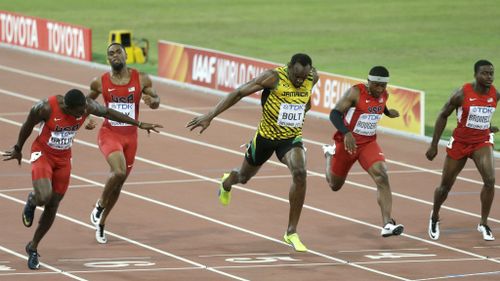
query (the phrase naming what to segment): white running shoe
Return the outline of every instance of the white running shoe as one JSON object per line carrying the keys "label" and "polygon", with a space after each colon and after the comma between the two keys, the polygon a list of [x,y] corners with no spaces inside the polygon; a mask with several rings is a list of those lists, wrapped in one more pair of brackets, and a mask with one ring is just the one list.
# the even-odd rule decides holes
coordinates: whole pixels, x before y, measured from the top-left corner
{"label": "white running shoe", "polygon": [[483,239],[486,241],[494,241],[495,239],[489,226],[484,224],[480,224],[477,226],[477,230],[483,235]]}
{"label": "white running shoe", "polygon": [[429,221],[428,232],[429,237],[433,240],[438,240],[440,236],[440,224],[439,220],[435,221],[432,220],[432,211],[431,214]]}
{"label": "white running shoe", "polygon": [[96,227],[96,232],[95,236],[96,240],[99,244],[106,244],[107,242],[106,233],[105,235],[104,225],[102,225],[98,224]]}
{"label": "white running shoe", "polygon": [[391,222],[387,223],[382,229],[381,234],[383,237],[396,236],[402,234],[404,230],[404,226],[401,224],[396,224],[396,222],[392,219],[391,218]]}
{"label": "white running shoe", "polygon": [[336,148],[335,144],[331,145],[326,144],[322,146],[322,147],[325,157],[328,155],[333,156],[335,154],[335,150]]}
{"label": "white running shoe", "polygon": [[97,225],[99,225],[102,213],[103,213],[104,209],[104,208],[99,205],[99,201],[98,199],[90,215],[90,220],[93,225],[97,227]]}

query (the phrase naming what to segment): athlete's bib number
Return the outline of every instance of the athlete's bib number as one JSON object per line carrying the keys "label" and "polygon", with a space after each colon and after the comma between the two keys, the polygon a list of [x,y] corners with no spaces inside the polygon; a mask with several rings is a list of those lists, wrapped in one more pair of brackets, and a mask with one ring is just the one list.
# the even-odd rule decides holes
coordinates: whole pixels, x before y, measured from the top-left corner
{"label": "athlete's bib number", "polygon": [[494,113],[495,109],[494,107],[476,106],[471,106],[469,112],[467,119],[466,126],[466,127],[474,129],[483,130],[487,130],[490,126],[490,122]]}
{"label": "athlete's bib number", "polygon": [[277,124],[280,126],[297,128],[298,127],[302,127],[305,111],[305,104],[291,104],[281,103],[280,110],[278,119]]}
{"label": "athlete's bib number", "polygon": [[70,148],[72,146],[73,140],[76,134],[76,131],[60,131],[54,132],[56,131],[52,132],[51,131],[51,136],[48,141],[48,144],[51,148],[59,150],[66,150]]}
{"label": "athlete's bib number", "polygon": [[[135,119],[135,103],[109,103],[109,108],[111,108],[134,119]],[[132,126],[132,125],[125,123],[118,122],[110,120],[108,120],[111,125],[114,126]]]}
{"label": "athlete's bib number", "polygon": [[354,128],[353,132],[360,135],[367,136],[371,136],[375,135],[378,121],[381,119],[381,114],[361,114],[358,119]]}

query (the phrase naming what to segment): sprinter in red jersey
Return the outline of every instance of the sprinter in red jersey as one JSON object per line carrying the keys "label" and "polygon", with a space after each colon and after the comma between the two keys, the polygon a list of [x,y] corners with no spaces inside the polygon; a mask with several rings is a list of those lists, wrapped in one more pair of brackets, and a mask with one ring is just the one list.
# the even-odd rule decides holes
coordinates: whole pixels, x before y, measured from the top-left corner
{"label": "sprinter in red jersey", "polygon": [[[111,172],[102,193],[90,215],[90,220],[96,227],[95,237],[98,243],[106,243],[107,241],[104,230],[106,219],[117,201],[123,185],[133,166],[137,149],[137,130],[135,126],[106,119],[99,132],[98,140],[99,148],[109,164]],[[112,69],[100,77],[96,77],[91,84],[90,98],[95,99],[102,94],[106,106],[119,111],[137,120],[139,116],[139,108],[141,97],[151,109],[158,109],[161,100],[152,87],[152,82],[148,75],[126,66],[126,53],[124,47],[117,43],[111,43],[107,49],[107,57]],[[88,127],[92,128],[95,124],[91,123]]]}
{"label": "sprinter in red jersey", "polygon": [[440,186],[435,189],[433,210],[429,221],[428,232],[431,239],[436,240],[440,237],[439,212],[458,175],[465,165],[468,158],[472,158],[484,182],[480,195],[481,205],[481,219],[476,229],[482,234],[484,240],[491,241],[495,239],[487,222],[494,196],[495,180],[493,157],[493,134],[499,129],[490,125],[500,94],[493,85],[494,77],[494,68],[491,62],[484,60],[478,60],[474,66],[474,82],[468,83],[453,93],[442,109],[436,120],[432,142],[426,153],[426,157],[432,161],[438,153],[437,145],[446,126],[447,119],[455,110],[457,115],[457,125],[447,146],[447,155],[445,159]]}
{"label": "sprinter in red jersey", "polygon": [[71,147],[75,136],[89,114],[100,116],[119,122],[124,122],[148,131],[152,130],[158,132],[159,125],[140,122],[116,111],[105,107],[92,100],[86,98],[80,90],[72,89],[63,96],[59,95],[50,97],[37,103],[31,109],[26,120],[22,126],[15,146],[3,154],[5,160],[16,159],[20,166],[22,158],[22,149],[25,142],[37,124],[41,123],[40,133],[33,143],[31,149],[32,180],[34,189],[28,196],[22,215],[23,223],[26,227],[32,226],[36,206],[45,206],[32,240],[26,246],[26,251],[28,255],[28,268],[33,269],[38,269],[39,265],[37,248],[39,243],[50,228],[55,218],[59,204],[68,188],[71,169]]}
{"label": "sprinter in red jersey", "polygon": [[395,222],[391,217],[392,205],[392,196],[388,178],[384,155],[376,141],[376,133],[377,125],[383,114],[391,118],[399,117],[399,112],[393,109],[389,110],[386,106],[388,95],[386,88],[389,78],[389,71],[384,66],[375,66],[369,72],[367,84],[357,84],[350,88],[338,102],[330,114],[330,120],[337,129],[333,138],[335,142],[334,145],[324,145],[323,149],[326,159],[326,179],[333,192],[341,189],[353,164],[358,160],[364,171],[365,169],[375,182],[377,187],[377,199],[381,210],[383,223],[381,234],[384,237],[401,234],[404,230],[404,226]]}

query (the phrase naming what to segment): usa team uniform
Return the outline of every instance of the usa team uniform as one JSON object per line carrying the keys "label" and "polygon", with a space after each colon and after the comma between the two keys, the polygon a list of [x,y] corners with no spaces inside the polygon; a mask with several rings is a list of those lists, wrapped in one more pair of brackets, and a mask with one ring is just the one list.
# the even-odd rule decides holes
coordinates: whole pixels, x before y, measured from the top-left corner
{"label": "usa team uniform", "polygon": [[[124,85],[116,85],[111,82],[110,72],[103,74],[101,78],[102,86],[102,94],[106,107],[114,109],[138,121],[139,113],[139,108],[142,92],[138,71],[134,69],[130,69],[130,80],[128,84]],[[123,151],[126,160],[127,170],[127,176],[130,172],[134,162],[137,149],[137,127],[127,124],[105,119],[98,135],[98,140],[99,148],[106,159],[110,153],[117,151]]]}
{"label": "usa team uniform", "polygon": [[53,191],[64,196],[69,184],[71,168],[71,147],[77,131],[82,125],[86,119],[87,115],[77,118],[71,115],[63,113],[60,107],[56,96],[52,96],[47,99],[51,108],[51,113],[49,119],[41,124],[40,133],[32,144],[31,151],[31,155],[32,181],[44,178],[51,179]]}
{"label": "usa team uniform", "polygon": [[335,176],[346,177],[353,164],[358,160],[363,169],[367,170],[375,163],[379,161],[385,161],[385,157],[376,141],[376,133],[377,125],[384,111],[388,96],[388,94],[385,90],[380,97],[376,98],[370,95],[367,88],[364,84],[353,85],[360,90],[359,99],[356,106],[350,108],[344,117],[344,123],[356,140],[357,149],[355,153],[349,154],[344,147],[344,135],[338,131],[334,134],[333,139],[335,142],[336,148],[334,157],[331,158],[331,171]]}
{"label": "usa team uniform", "polygon": [[470,82],[463,86],[464,99],[461,106],[457,111],[457,125],[447,146],[447,153],[450,158],[457,160],[471,156],[473,152],[485,146],[493,146],[493,135],[490,131],[490,123],[494,113],[497,104],[496,91],[495,87],[491,86],[489,92],[485,95],[474,92],[473,86]]}

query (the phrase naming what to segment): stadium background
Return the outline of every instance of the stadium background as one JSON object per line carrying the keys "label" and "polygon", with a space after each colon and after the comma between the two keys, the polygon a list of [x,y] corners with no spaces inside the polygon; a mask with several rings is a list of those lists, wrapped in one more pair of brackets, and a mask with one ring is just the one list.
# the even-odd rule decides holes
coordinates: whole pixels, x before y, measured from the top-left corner
{"label": "stadium background", "polygon": [[[428,0],[406,1],[320,1],[257,1],[242,0],[238,1],[207,1],[199,0],[177,1],[134,1],[130,0],[114,1],[38,1],[9,1],[1,0],[0,7],[3,10],[85,26],[92,29],[93,61],[104,63],[108,32],[115,29],[131,29],[137,38],[146,38],[151,42],[150,59],[146,65],[132,65],[151,74],[156,74],[157,64],[157,40],[167,40],[277,62],[286,63],[292,53],[305,52],[311,55],[315,66],[322,71],[362,78],[371,66],[381,64],[387,66],[391,73],[391,84],[422,90],[426,93],[425,102],[425,115],[426,135],[431,135],[435,119],[441,107],[452,91],[466,82],[472,80],[472,65],[477,59],[487,58],[496,66],[499,61],[500,2],[492,0],[480,1],[458,1],[448,0],[436,2]],[[456,122],[454,118],[450,118],[444,137],[449,135]],[[492,123],[499,125],[500,117],[497,113]]]}

